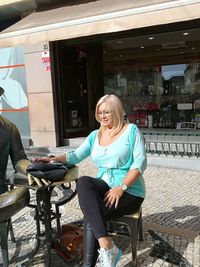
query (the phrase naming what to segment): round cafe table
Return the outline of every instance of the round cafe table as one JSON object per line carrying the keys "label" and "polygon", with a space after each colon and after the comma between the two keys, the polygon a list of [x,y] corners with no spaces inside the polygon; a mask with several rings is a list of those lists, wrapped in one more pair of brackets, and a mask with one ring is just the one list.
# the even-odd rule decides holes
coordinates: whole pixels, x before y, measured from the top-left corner
{"label": "round cafe table", "polygon": [[[70,168],[66,175],[65,175],[63,179],[46,183],[39,184],[33,181],[31,185],[26,174],[20,173],[15,173],[10,176],[7,183],[13,186],[22,186],[31,190],[35,190],[35,194],[36,198],[35,200],[36,204],[29,204],[28,206],[35,209],[35,214],[34,218],[36,222],[36,244],[33,251],[28,255],[28,258],[31,259],[36,255],[40,247],[41,241],[45,241],[46,246],[47,246],[48,260],[47,266],[51,266],[51,253],[52,245],[55,240],[59,240],[61,236],[61,227],[60,222],[61,214],[59,210],[59,207],[69,202],[75,197],[76,193],[76,183],[78,176],[78,166],[73,166],[75,167]],[[52,203],[52,193],[55,187],[59,187],[57,186],[62,186],[64,194],[62,198],[55,202],[54,200]],[[56,223],[56,229],[53,229],[52,224],[55,219]],[[42,225],[44,225],[44,232],[42,232]],[[55,205],[55,209],[52,208],[52,205]],[[75,186],[71,185],[75,182]]]}

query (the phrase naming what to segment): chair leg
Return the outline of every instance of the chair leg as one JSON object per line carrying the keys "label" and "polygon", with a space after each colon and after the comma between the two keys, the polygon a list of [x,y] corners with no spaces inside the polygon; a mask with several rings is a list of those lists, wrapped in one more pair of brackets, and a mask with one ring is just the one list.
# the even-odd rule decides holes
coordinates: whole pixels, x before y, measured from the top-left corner
{"label": "chair leg", "polygon": [[138,227],[139,237],[139,241],[144,241],[143,234],[143,227],[142,216],[140,213],[140,217],[138,221]]}
{"label": "chair leg", "polygon": [[0,223],[0,244],[2,253],[3,263],[3,267],[7,267],[9,266],[8,249],[8,222],[4,222]]}
{"label": "chair leg", "polygon": [[138,220],[132,219],[131,219],[130,223],[127,223],[130,231],[130,236],[129,234],[130,238],[131,245],[132,257],[132,265],[135,266],[137,265],[137,246],[138,230]]}
{"label": "chair leg", "polygon": [[9,226],[8,227],[11,239],[12,242],[16,242],[13,229],[12,221],[10,218],[9,222]]}

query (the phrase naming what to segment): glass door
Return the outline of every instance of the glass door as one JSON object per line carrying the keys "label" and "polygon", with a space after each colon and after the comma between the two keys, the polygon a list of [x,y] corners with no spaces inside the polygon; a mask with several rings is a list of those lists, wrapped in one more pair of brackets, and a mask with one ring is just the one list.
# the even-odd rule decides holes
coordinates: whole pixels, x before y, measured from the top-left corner
{"label": "glass door", "polygon": [[62,62],[60,66],[61,70],[61,86],[62,96],[61,96],[63,111],[63,125],[64,123],[63,132],[64,138],[71,138],[84,135],[84,133],[88,131],[88,101],[87,78],[87,58],[86,54],[81,46],[75,45],[73,46],[65,46],[61,47],[60,51],[61,61]]}

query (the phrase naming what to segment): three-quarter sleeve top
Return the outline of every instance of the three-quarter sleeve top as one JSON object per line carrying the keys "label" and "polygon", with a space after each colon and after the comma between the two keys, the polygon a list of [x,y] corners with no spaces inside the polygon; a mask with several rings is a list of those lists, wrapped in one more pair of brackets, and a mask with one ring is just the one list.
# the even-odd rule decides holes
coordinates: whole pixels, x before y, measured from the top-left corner
{"label": "three-quarter sleeve top", "polygon": [[87,157],[91,155],[92,160],[98,169],[98,172],[96,178],[100,178],[107,182],[111,188],[120,185],[127,174],[129,170],[134,169],[138,169],[140,172],[140,174],[136,180],[127,190],[127,192],[133,195],[141,197],[145,197],[145,185],[143,175],[143,173],[146,168],[147,163],[145,147],[144,143],[144,139],[138,128],[135,124],[129,124],[123,133],[113,142],[109,145],[105,146],[100,145],[98,135],[98,130],[91,132],[83,143],[75,150],[67,153],[67,162],[72,164],[76,164],[80,162]]}

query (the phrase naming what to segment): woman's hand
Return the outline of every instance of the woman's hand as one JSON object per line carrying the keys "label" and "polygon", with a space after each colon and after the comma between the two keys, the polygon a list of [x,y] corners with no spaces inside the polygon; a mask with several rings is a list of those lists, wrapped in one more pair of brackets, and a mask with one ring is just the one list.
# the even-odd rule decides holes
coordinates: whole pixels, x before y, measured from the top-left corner
{"label": "woman's hand", "polygon": [[34,162],[38,162],[49,163],[52,159],[53,158],[45,157],[41,157],[39,158],[34,158],[30,161]]}
{"label": "woman's hand", "polygon": [[62,162],[62,163],[66,162],[66,155],[64,154],[62,155],[52,156],[48,157],[44,157],[36,158],[32,159],[32,162],[41,162],[45,163],[58,162]]}
{"label": "woman's hand", "polygon": [[119,200],[123,194],[123,192],[124,192],[120,186],[117,186],[117,187],[110,189],[106,194],[104,200],[106,207],[111,208],[114,204],[116,209],[118,206]]}

